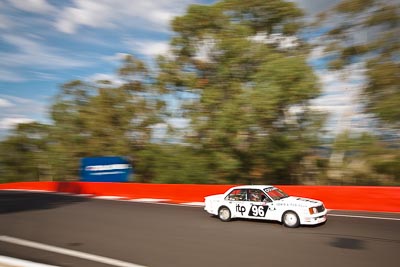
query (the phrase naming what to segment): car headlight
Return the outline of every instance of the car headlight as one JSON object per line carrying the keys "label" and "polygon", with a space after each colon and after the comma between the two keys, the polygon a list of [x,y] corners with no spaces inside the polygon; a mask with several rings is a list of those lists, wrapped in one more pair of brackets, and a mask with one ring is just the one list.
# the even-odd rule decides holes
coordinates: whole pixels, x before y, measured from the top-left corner
{"label": "car headlight", "polygon": [[314,208],[309,208],[309,212],[311,215],[317,213],[318,213],[317,208],[313,207]]}

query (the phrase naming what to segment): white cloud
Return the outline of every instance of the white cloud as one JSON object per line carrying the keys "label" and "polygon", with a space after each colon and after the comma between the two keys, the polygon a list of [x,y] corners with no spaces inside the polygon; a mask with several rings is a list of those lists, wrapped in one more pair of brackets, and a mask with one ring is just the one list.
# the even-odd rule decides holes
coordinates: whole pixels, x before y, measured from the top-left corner
{"label": "white cloud", "polygon": [[74,1],[76,7],[68,7],[63,10],[61,17],[56,24],[56,28],[62,32],[69,33],[69,34],[74,33],[79,25],[88,26],[95,28],[111,27],[113,24],[112,20],[113,16],[112,7],[101,1],[81,1],[77,0],[79,1]]}
{"label": "white cloud", "polygon": [[15,8],[28,12],[44,14],[47,13],[54,12],[55,8],[45,0],[23,0],[25,1],[17,0],[8,0]]}
{"label": "white cloud", "polygon": [[271,44],[276,44],[278,45],[280,49],[288,49],[296,47],[299,46],[297,37],[293,36],[286,36],[280,33],[269,34],[265,32],[260,32],[250,38],[252,41],[260,43]]}
{"label": "white cloud", "polygon": [[144,40],[140,40],[126,39],[124,42],[132,51],[146,56],[150,56],[165,55],[167,54],[169,50],[169,46],[167,41],[163,42],[159,41]]}
{"label": "white cloud", "polygon": [[59,31],[70,34],[76,33],[80,26],[85,26],[95,28],[111,28],[120,25],[124,25],[125,27],[138,28],[156,31],[167,31],[170,19],[179,14],[183,13],[188,3],[193,2],[189,0],[163,0],[141,1],[121,0],[74,0],[72,6],[66,7],[62,10],[56,23],[56,27]]}
{"label": "white cloud", "polygon": [[319,70],[315,72],[319,78],[320,81],[323,85],[323,90],[325,93],[329,93],[341,91],[342,92],[357,91],[361,90],[361,89],[364,84],[366,80],[365,72],[366,72],[365,64],[361,63],[355,63],[357,64],[352,64],[340,71]]}
{"label": "white cloud", "polygon": [[0,105],[0,121],[8,118],[30,117],[41,116],[44,114],[47,109],[44,103],[39,102],[26,98],[12,96],[10,95],[0,94],[0,98],[4,105]]}
{"label": "white cloud", "polygon": [[110,62],[115,62],[119,63],[127,56],[131,54],[125,53],[117,53],[111,56],[105,56],[101,58],[103,59]]}
{"label": "white cloud", "polygon": [[29,123],[35,121],[31,119],[24,117],[9,117],[11,118],[6,118],[0,119],[0,129],[3,130],[8,130],[13,128],[18,124],[25,123]]}
{"label": "white cloud", "polygon": [[155,24],[164,25],[168,24],[170,20],[174,17],[174,13],[171,12],[166,10],[155,10],[152,12],[150,12],[149,20]]}
{"label": "white cloud", "polygon": [[23,37],[18,35],[5,34],[0,37],[6,42],[14,46],[18,49],[18,52],[10,53],[0,52],[0,66],[8,67],[12,66],[16,67],[21,66],[26,66],[38,68],[54,69],[55,68],[66,68],[81,67],[89,65],[90,63],[79,60],[73,59],[67,56],[60,55],[61,52],[41,43],[37,39]]}
{"label": "white cloud", "polygon": [[6,99],[4,99],[0,98],[0,108],[5,108],[13,106],[13,104],[9,101]]}
{"label": "white cloud", "polygon": [[[370,123],[370,119],[363,113],[363,109],[362,102],[360,98],[362,88],[364,85],[366,80],[365,73],[365,65],[361,63],[357,63],[347,67],[342,71],[335,71],[321,70],[315,71],[323,86],[322,94],[319,98],[312,100],[310,108],[320,111],[326,112],[330,115],[327,122],[326,128],[333,134],[337,134],[343,131],[351,128],[352,131],[365,131]],[[317,59],[319,53],[318,49],[313,56]]]}
{"label": "white cloud", "polygon": [[310,61],[321,59],[325,56],[326,56],[326,53],[324,51],[325,47],[323,46],[318,46],[314,48],[313,48],[308,58],[309,62]]}
{"label": "white cloud", "polygon": [[180,129],[184,129],[188,127],[190,121],[188,119],[184,118],[169,118],[167,122],[172,126],[175,128]]}
{"label": "white cloud", "polygon": [[318,99],[311,101],[311,108],[318,110],[325,111],[327,111],[331,113],[336,113],[345,109],[351,108],[352,106],[347,96],[332,96],[328,97],[322,97]]}
{"label": "white cloud", "polygon": [[43,115],[47,110],[46,104],[32,100],[31,99],[12,96],[10,95],[0,94],[0,140],[8,134],[10,130],[20,123],[29,123],[35,121],[48,121]]}

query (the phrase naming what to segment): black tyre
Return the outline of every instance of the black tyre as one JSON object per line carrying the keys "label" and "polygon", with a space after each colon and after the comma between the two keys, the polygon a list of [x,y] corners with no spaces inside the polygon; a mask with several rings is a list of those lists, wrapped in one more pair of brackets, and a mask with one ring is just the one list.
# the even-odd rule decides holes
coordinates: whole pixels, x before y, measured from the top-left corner
{"label": "black tyre", "polygon": [[291,228],[295,228],[299,226],[300,225],[300,221],[298,216],[295,212],[291,211],[288,211],[284,213],[282,217],[282,222],[285,227]]}
{"label": "black tyre", "polygon": [[221,221],[226,222],[231,220],[231,213],[229,209],[230,208],[225,207],[221,207],[218,212],[218,216]]}

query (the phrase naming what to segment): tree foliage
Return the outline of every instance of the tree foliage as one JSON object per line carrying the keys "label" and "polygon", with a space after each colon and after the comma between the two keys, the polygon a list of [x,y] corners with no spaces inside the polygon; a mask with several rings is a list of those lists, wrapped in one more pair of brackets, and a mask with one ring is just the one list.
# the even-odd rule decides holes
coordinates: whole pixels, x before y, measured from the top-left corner
{"label": "tree foliage", "polygon": [[[176,34],[171,42],[173,53],[172,58],[159,58],[161,70],[158,79],[163,88],[172,91],[184,91],[193,95],[183,106],[185,118],[190,119],[190,132],[186,137],[185,141],[199,151],[206,152],[214,161],[211,167],[214,175],[223,181],[236,182],[252,179],[256,182],[295,182],[294,174],[303,158],[308,154],[311,146],[315,144],[321,120],[308,109],[308,101],[319,95],[319,88],[312,70],[306,63],[307,47],[301,43],[289,48],[284,47],[278,42],[256,41],[254,37],[260,34],[270,36],[274,33],[287,38],[295,34],[297,29],[292,25],[298,25],[302,12],[293,3],[281,1],[223,1],[210,6],[196,5],[191,6],[185,15],[174,19],[172,26]],[[293,112],[295,106],[299,112]]]}
{"label": "tree foliage", "polygon": [[120,155],[133,157],[136,151],[143,149],[152,141],[152,126],[161,120],[160,112],[163,106],[163,102],[148,85],[149,78],[144,63],[128,55],[118,72],[125,82],[120,86],[115,86],[109,81],[102,81],[97,84],[88,84],[81,81],[73,81],[64,85],[51,110],[52,118],[54,122],[54,128],[52,135],[54,142],[52,146],[53,152],[58,155],[57,172],[59,177],[76,176],[80,158],[90,156],[101,156]]}
{"label": "tree foliage", "polygon": [[48,180],[52,179],[53,175],[51,171],[52,170],[50,154],[49,153],[50,141],[49,136],[50,130],[50,126],[32,122],[34,123],[19,124],[13,131],[8,138],[0,143],[0,182],[11,181]]}
{"label": "tree foliage", "polygon": [[398,81],[400,74],[400,63],[399,59],[400,47],[399,37],[400,35],[400,5],[394,1],[374,0],[344,0],[321,16],[326,21],[330,21],[331,29],[323,40],[328,44],[328,51],[332,52],[336,55],[329,65],[333,69],[341,69],[346,66],[355,62],[365,62],[366,69],[367,83],[363,91],[364,95],[367,100],[367,111],[376,115],[386,126],[398,128],[400,121],[400,109],[396,106],[400,98],[400,86]]}
{"label": "tree foliage", "polygon": [[400,179],[399,171],[400,161],[400,154],[397,147],[393,147],[393,143],[381,140],[375,136],[365,133],[358,135],[353,134],[348,131],[339,135],[334,144],[334,150],[343,152],[344,157],[340,167],[343,174],[339,181],[334,179],[329,183],[372,185],[395,185],[399,183]]}

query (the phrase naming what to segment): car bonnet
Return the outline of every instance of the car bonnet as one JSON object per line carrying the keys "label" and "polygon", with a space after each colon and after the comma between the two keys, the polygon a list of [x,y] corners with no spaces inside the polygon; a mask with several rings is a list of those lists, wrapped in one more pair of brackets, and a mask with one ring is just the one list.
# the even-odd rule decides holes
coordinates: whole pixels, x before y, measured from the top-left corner
{"label": "car bonnet", "polygon": [[321,205],[322,203],[321,201],[307,198],[298,197],[294,196],[289,196],[291,197],[284,198],[280,200],[276,201],[280,204],[284,204],[290,206],[303,207],[307,208],[314,207]]}

